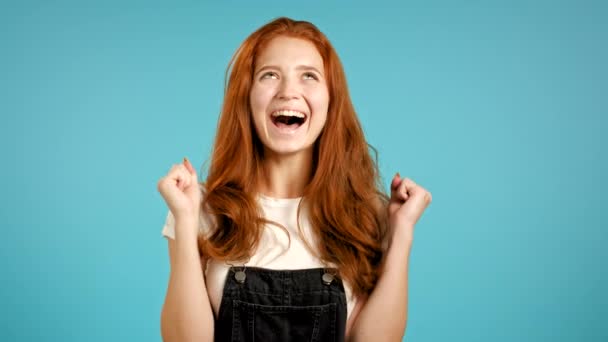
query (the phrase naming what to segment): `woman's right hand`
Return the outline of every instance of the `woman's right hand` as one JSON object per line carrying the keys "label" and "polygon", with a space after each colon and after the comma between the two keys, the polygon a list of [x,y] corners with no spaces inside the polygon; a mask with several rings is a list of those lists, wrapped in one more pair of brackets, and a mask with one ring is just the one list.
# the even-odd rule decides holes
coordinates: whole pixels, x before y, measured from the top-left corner
{"label": "woman's right hand", "polygon": [[191,232],[197,234],[198,232],[199,218],[202,196],[198,181],[196,172],[187,158],[185,158],[182,164],[174,164],[167,174],[159,180],[157,186],[158,190],[164,199],[175,218],[175,223],[179,222],[188,221],[196,224],[191,226],[197,228],[196,232]]}

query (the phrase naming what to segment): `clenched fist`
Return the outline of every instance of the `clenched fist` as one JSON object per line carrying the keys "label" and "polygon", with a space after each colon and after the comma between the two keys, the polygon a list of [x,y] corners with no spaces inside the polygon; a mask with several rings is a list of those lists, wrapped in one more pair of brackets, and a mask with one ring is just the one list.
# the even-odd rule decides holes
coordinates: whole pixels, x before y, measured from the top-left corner
{"label": "clenched fist", "polygon": [[[197,229],[190,233],[197,234],[202,196],[200,187],[197,178],[197,174],[188,159],[185,157],[183,163],[173,165],[167,174],[158,181],[157,188],[167,204],[174,217],[176,222],[188,222],[193,224],[186,225]],[[180,235],[177,231],[175,235]]]}
{"label": "clenched fist", "polygon": [[412,180],[408,178],[403,178],[397,173],[394,177],[391,183],[391,196],[388,208],[389,218],[393,234],[397,232],[409,239],[413,239],[413,231],[415,225],[432,200],[431,193],[421,186],[417,184]]}

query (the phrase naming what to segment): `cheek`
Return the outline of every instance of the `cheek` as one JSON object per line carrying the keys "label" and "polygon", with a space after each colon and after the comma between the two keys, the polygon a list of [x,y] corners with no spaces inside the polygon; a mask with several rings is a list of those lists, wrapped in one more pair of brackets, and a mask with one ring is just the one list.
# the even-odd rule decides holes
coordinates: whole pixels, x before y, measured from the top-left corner
{"label": "cheek", "polygon": [[324,92],[315,93],[314,97],[311,97],[311,102],[312,108],[314,112],[320,120],[324,122],[326,118],[329,104],[329,98],[328,94]]}
{"label": "cheek", "polygon": [[266,109],[268,104],[267,95],[263,88],[253,86],[250,92],[250,104],[252,113],[251,114],[253,118],[254,123],[257,128],[261,128],[264,122]]}
{"label": "cheek", "polygon": [[259,110],[265,110],[269,103],[272,98],[273,90],[269,87],[254,86],[250,92],[250,102],[251,106],[254,111]]}
{"label": "cheek", "polygon": [[259,90],[254,87],[250,92],[250,105],[253,111],[257,111],[255,110],[260,107],[260,97]]}

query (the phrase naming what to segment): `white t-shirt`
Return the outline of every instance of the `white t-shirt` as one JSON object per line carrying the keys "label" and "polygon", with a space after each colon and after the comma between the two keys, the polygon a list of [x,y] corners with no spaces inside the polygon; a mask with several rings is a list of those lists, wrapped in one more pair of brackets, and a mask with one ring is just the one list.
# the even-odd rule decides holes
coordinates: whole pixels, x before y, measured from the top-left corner
{"label": "white t-shirt", "polygon": [[[316,257],[309,252],[300,236],[297,224],[297,209],[301,198],[279,199],[261,195],[257,197],[266,219],[282,224],[289,232],[291,239],[291,243],[289,247],[289,240],[283,229],[268,223],[265,228],[257,250],[245,266],[258,267],[280,270],[316,268],[321,267],[333,267],[334,265],[325,265]],[[211,305],[217,318],[222,297],[224,284],[230,265],[224,262],[209,260],[205,268],[206,285]],[[305,206],[303,204],[300,214],[300,225],[306,240],[313,247],[317,245],[310,232],[311,226],[307,218]],[[174,239],[175,235],[174,227],[175,223],[173,214],[169,210],[162,232],[163,236]],[[356,303],[356,299],[352,294],[351,287],[344,281],[344,285],[347,302],[347,322]],[[202,233],[206,233],[213,222],[208,215],[201,213],[200,228]],[[243,263],[234,263],[234,266],[241,266]]]}

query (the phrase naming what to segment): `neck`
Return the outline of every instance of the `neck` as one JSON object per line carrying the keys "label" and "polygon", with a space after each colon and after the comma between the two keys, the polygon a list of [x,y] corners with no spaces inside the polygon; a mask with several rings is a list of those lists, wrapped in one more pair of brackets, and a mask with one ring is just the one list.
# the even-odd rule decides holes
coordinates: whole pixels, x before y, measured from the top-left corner
{"label": "neck", "polygon": [[307,149],[309,150],[289,155],[279,155],[272,153],[266,153],[264,161],[264,172],[259,183],[259,191],[264,195],[277,198],[294,198],[301,197],[307,184],[309,183],[312,175],[312,149]]}

